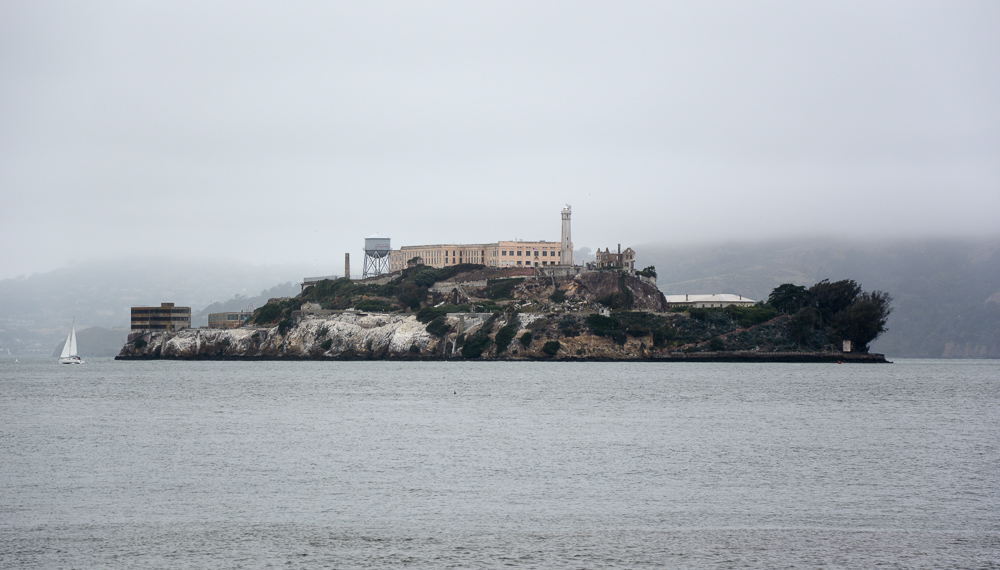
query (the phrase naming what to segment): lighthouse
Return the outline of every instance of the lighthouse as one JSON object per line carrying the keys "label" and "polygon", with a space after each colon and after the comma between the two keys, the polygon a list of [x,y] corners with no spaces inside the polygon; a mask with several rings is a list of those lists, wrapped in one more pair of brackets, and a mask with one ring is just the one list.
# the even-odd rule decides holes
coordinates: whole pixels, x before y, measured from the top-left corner
{"label": "lighthouse", "polygon": [[571,206],[567,204],[561,211],[562,224],[561,237],[561,244],[560,265],[573,266],[573,245],[571,239],[571,228],[570,224],[571,212]]}

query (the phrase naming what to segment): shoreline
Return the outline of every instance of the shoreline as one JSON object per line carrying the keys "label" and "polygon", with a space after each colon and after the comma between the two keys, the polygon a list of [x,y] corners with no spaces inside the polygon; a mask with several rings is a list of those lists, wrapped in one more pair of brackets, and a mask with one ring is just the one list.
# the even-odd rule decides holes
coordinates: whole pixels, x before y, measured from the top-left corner
{"label": "shoreline", "polygon": [[291,362],[314,361],[381,361],[404,362],[558,362],[638,362],[653,363],[676,362],[735,363],[811,363],[892,364],[883,354],[873,353],[869,354],[801,353],[784,352],[780,353],[738,352],[701,352],[699,353],[672,353],[641,358],[618,358],[570,356],[565,358],[551,357],[525,358],[481,358],[469,359],[458,357],[447,357],[429,356],[425,357],[389,356],[376,357],[354,356],[239,356],[228,355],[166,356],[142,355],[126,356],[118,355],[113,360],[180,360],[203,361],[286,361]]}

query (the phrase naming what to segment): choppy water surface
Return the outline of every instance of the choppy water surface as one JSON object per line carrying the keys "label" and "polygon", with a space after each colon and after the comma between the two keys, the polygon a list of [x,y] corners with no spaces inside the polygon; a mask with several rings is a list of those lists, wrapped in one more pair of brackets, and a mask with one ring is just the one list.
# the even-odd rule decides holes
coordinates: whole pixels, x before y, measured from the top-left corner
{"label": "choppy water surface", "polygon": [[96,362],[70,367],[47,361],[0,362],[0,567],[252,567],[277,566],[382,567],[386,566],[579,568],[664,566],[713,567],[803,566],[1000,567],[1000,362],[903,361],[892,365],[644,363],[450,363]]}

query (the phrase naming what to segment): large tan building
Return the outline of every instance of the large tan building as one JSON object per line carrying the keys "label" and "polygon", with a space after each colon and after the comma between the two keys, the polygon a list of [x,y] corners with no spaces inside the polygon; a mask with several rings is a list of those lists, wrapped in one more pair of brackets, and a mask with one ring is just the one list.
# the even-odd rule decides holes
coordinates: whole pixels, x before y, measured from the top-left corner
{"label": "large tan building", "polygon": [[435,245],[405,246],[390,252],[390,271],[397,271],[405,268],[412,263],[418,263],[438,268],[465,263],[470,263],[487,265],[486,259],[492,256],[496,244],[439,244]]}
{"label": "large tan building", "polygon": [[452,244],[412,246],[405,246],[397,250],[393,250],[390,255],[390,271],[396,271],[418,262],[433,267],[439,268],[463,263],[478,264],[494,267],[540,267],[560,264],[561,256],[561,242],[539,241],[501,241],[488,244]]}
{"label": "large tan building", "polygon": [[482,244],[450,244],[407,246],[390,252],[390,271],[397,271],[417,262],[433,267],[440,268],[463,263],[478,264],[494,267],[542,267],[556,265],[572,265],[572,242],[570,236],[570,207],[566,206],[561,212],[562,222],[562,242],[538,241],[504,241]]}
{"label": "large tan building", "polygon": [[131,330],[162,331],[176,331],[191,327],[191,307],[175,307],[173,303],[161,303],[160,307],[131,307]]}

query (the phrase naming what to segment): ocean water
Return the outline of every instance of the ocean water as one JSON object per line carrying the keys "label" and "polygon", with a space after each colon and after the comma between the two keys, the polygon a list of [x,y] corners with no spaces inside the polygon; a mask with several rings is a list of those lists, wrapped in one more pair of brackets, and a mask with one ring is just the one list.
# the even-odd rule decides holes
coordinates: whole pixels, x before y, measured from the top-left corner
{"label": "ocean water", "polygon": [[908,361],[884,365],[651,363],[235,362],[119,362],[100,359],[78,367],[37,360],[0,363],[0,568],[133,568],[398,567],[471,568],[812,567],[1000,567],[1000,361]]}

